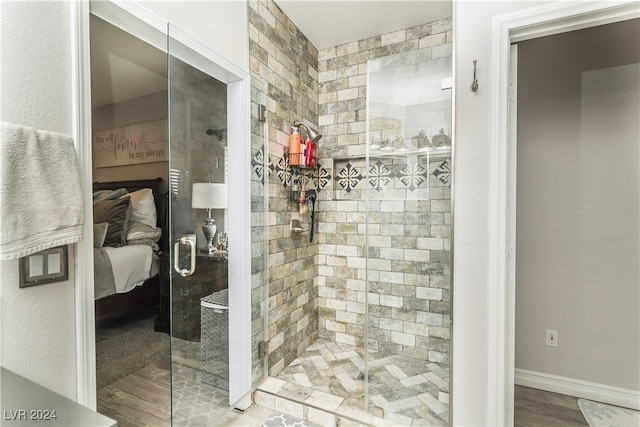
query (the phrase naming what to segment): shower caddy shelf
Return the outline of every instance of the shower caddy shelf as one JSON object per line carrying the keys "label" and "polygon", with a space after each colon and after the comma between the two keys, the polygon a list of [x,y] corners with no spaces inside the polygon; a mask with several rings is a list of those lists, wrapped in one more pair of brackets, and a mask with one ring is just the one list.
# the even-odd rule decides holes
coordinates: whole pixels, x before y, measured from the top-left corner
{"label": "shower caddy shelf", "polygon": [[[294,164],[288,164],[291,175],[292,188],[295,185],[302,185],[302,177],[306,177],[307,181],[312,179],[313,172],[319,170],[321,166],[315,157],[314,166],[305,166]],[[290,202],[297,201],[297,197],[294,201],[293,194],[294,192],[298,193],[299,189],[294,190],[292,189],[290,199]],[[289,152],[284,152],[285,156],[289,159],[291,158]],[[295,152],[293,155],[295,156]]]}
{"label": "shower caddy shelf", "polygon": [[[309,166],[297,164],[288,163],[288,166],[292,175],[292,182],[295,175],[303,175],[311,178],[313,171],[319,170],[321,166],[316,157],[313,157],[313,166]],[[294,158],[298,157],[302,154],[297,153],[293,153],[285,152],[284,155],[288,158],[286,159],[291,159],[291,156],[294,156]]]}

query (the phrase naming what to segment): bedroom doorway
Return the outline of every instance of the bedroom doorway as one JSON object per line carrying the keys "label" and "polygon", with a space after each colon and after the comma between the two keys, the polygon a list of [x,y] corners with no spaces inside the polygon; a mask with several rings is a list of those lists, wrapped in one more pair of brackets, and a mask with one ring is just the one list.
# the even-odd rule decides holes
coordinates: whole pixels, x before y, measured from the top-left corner
{"label": "bedroom doorway", "polygon": [[[118,45],[128,47],[140,43],[150,50],[117,57],[110,52],[106,66],[121,78],[99,81],[95,79],[84,90],[105,89],[112,92],[125,91],[129,98],[153,98],[146,104],[140,104],[111,116],[132,121],[125,124],[113,122],[99,130],[113,130],[113,135],[131,126],[138,137],[122,137],[114,147],[132,159],[124,173],[121,165],[108,165],[103,171],[93,167],[93,182],[108,180],[111,184],[133,179],[137,181],[160,177],[159,193],[167,200],[166,223],[160,209],[156,209],[158,225],[167,243],[157,254],[157,309],[136,310],[136,316],[147,314],[153,321],[152,327],[167,338],[167,355],[127,383],[105,392],[113,407],[120,407],[119,420],[125,423],[145,424],[139,417],[142,411],[157,417],[146,419],[153,424],[215,425],[224,413],[234,408],[245,409],[249,406],[252,381],[261,377],[258,342],[252,343],[252,327],[258,329],[265,323],[256,321],[266,314],[264,297],[252,290],[252,286],[267,276],[262,256],[251,259],[252,242],[265,234],[266,225],[251,228],[252,207],[261,213],[267,210],[251,200],[252,163],[249,133],[249,79],[247,74],[174,27],[131,3],[91,2],[85,14],[79,13],[79,28],[97,19],[134,39]],[[89,356],[95,349],[95,339],[89,331],[94,329],[95,318],[90,310],[82,310],[85,328],[78,336],[78,346]],[[149,78],[134,79],[136,68],[154,68],[149,53],[160,55],[165,67],[164,84],[154,86],[160,73],[148,74]],[[95,361],[88,357],[80,379],[91,402],[91,389],[96,390]],[[161,122],[166,158],[162,158],[162,147],[148,144],[158,138],[157,126],[150,130],[149,121]],[[90,114],[84,118],[86,128],[91,130],[90,140],[95,140],[97,127],[89,125]],[[94,291],[80,297],[84,303],[94,305]],[[155,157],[159,161],[136,163],[133,158]],[[103,178],[109,168],[118,178]],[[125,322],[124,328],[134,327],[135,320],[130,324]],[[133,93],[144,87],[149,93]],[[140,119],[139,114],[157,117]]]}
{"label": "bedroom doorway", "polygon": [[639,14],[637,2],[620,1],[607,4],[581,2],[570,4],[555,3],[493,18],[492,41],[495,51],[492,61],[492,110],[496,112],[492,118],[491,133],[496,136],[491,140],[489,233],[491,237],[489,248],[489,325],[490,330],[488,347],[490,351],[488,368],[489,388],[487,408],[487,423],[494,425],[513,425],[513,398],[515,355],[515,257],[516,250],[515,227],[515,201],[516,129],[512,121],[516,116],[513,90],[507,77],[516,66],[513,43],[602,25],[637,18]]}

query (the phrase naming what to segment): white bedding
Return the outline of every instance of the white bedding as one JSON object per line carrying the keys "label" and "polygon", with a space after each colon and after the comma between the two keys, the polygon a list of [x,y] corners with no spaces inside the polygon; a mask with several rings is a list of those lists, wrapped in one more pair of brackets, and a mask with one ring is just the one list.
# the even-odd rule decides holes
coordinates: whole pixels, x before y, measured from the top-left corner
{"label": "white bedding", "polygon": [[140,285],[147,279],[157,274],[159,270],[158,258],[153,252],[152,248],[146,245],[129,245],[116,248],[108,247],[103,248],[107,253],[111,262],[116,293],[122,293],[127,292]]}

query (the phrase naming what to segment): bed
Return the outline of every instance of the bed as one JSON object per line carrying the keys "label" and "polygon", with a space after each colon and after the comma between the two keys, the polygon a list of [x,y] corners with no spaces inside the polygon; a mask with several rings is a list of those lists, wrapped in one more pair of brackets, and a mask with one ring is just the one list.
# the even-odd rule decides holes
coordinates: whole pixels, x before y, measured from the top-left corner
{"label": "bed", "polygon": [[[168,198],[160,190],[162,178],[155,179],[108,182],[97,182],[93,184],[94,206],[94,246],[95,310],[96,324],[122,317],[135,312],[143,308],[160,304],[159,274],[160,254],[168,249]],[[164,327],[156,322],[156,330],[164,330]]]}

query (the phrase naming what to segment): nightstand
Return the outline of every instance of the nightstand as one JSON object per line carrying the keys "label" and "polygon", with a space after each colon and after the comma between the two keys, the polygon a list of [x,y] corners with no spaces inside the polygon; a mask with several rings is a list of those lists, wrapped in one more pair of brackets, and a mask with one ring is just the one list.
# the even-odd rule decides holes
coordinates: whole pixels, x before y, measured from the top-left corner
{"label": "nightstand", "polygon": [[[174,337],[194,341],[200,341],[201,321],[201,307],[200,302],[201,298],[226,288],[228,284],[228,261],[222,258],[212,257],[203,254],[197,255],[195,272],[190,276],[184,278],[177,274],[173,274],[173,289],[170,290],[170,284],[169,273],[171,268],[168,254],[161,254],[160,270],[160,314],[155,323],[155,330],[169,332],[169,318],[173,321],[172,329]],[[169,305],[172,299],[172,317],[170,316]]]}

